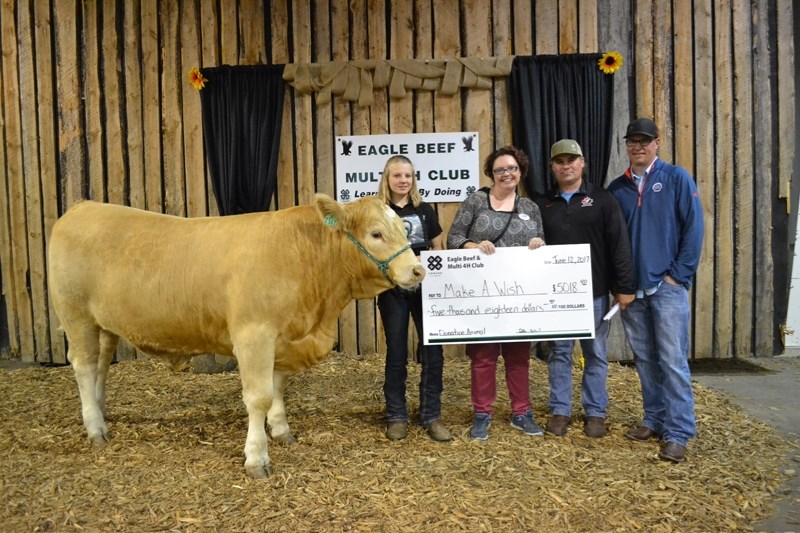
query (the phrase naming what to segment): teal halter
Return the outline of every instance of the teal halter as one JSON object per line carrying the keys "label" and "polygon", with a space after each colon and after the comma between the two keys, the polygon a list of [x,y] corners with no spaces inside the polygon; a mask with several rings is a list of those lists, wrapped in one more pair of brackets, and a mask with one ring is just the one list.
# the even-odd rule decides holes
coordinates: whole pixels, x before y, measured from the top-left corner
{"label": "teal halter", "polygon": [[388,267],[389,263],[410,248],[410,244],[408,244],[383,262],[380,261],[371,254],[350,232],[345,232],[348,238],[355,243],[358,248],[378,267],[386,278],[393,286],[398,284],[393,280],[392,280],[388,273]]}
{"label": "teal halter", "polygon": [[[350,232],[345,232],[348,238],[378,267],[386,278],[393,286],[398,284],[388,275],[388,266],[390,262],[399,256],[411,247],[410,244],[408,244],[383,262],[380,261],[371,254]],[[324,217],[323,223],[330,227],[336,227],[338,222],[333,214],[329,214]]]}

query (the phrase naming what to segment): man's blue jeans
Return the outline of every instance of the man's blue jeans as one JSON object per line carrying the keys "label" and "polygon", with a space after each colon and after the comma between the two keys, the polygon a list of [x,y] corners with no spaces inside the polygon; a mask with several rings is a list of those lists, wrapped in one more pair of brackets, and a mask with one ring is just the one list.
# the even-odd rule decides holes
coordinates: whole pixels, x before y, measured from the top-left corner
{"label": "man's blue jeans", "polygon": [[[594,309],[595,339],[580,339],[584,360],[584,370],[582,382],[582,400],[585,417],[605,417],[608,400],[606,385],[608,369],[606,347],[609,325],[603,318],[609,309],[609,296],[604,296],[593,299]],[[572,357],[574,340],[558,340],[551,343],[551,350],[548,360],[548,377],[550,386],[549,405],[552,415],[571,416],[572,378]]]}
{"label": "man's blue jeans", "polygon": [[696,436],[696,427],[693,392],[688,361],[690,309],[687,290],[682,286],[676,286],[663,281],[655,293],[636,300],[621,314],[627,339],[634,354],[636,368],[641,382],[644,414],[643,425],[661,435],[664,441],[671,442],[686,446],[688,440]]}
{"label": "man's blue jeans", "polygon": [[421,368],[419,387],[419,410],[420,424],[425,425],[440,418],[441,408],[441,394],[443,387],[443,348],[439,345],[424,345],[421,292],[394,288],[378,295],[378,305],[385,332],[387,348],[386,353],[384,391],[387,422],[407,421],[406,386],[408,351],[407,347],[408,337],[409,313],[413,319],[418,336]]}

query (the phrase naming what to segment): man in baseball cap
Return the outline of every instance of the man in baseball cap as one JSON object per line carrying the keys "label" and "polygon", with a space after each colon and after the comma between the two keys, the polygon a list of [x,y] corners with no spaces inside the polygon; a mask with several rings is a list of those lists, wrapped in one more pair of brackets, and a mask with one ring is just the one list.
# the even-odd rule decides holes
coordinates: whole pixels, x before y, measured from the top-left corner
{"label": "man in baseball cap", "polygon": [[663,161],[658,156],[659,139],[656,124],[649,118],[639,118],[628,124],[625,139],[630,165],[623,175],[614,180],[608,188],[618,201],[627,222],[634,264],[636,299],[620,314],[628,342],[632,350],[642,389],[644,417],[641,424],[625,433],[629,439],[645,443],[655,439],[660,442],[659,459],[679,463],[685,460],[688,441],[696,436],[695,406],[688,357],[691,306],[688,292],[699,264],[704,232],[702,207],[694,179],[686,169]]}
{"label": "man in baseball cap", "polygon": [[[602,319],[609,311],[609,292],[613,295],[623,309],[634,299],[633,271],[627,227],[616,199],[601,186],[590,183],[584,176],[585,162],[580,145],[574,139],[563,139],[551,145],[551,170],[555,178],[555,185],[549,193],[537,201],[541,212],[546,242],[550,244],[574,244],[589,243],[591,252],[594,324],[596,338],[580,340],[584,358],[584,368],[581,390],[583,411],[584,433],[591,438],[602,438],[607,432],[605,425],[608,398],[606,385],[608,369],[606,349],[609,322]],[[552,415],[546,427],[548,433],[558,436],[566,435],[572,416],[572,356],[574,340],[552,341],[547,363],[550,391],[548,403]]]}

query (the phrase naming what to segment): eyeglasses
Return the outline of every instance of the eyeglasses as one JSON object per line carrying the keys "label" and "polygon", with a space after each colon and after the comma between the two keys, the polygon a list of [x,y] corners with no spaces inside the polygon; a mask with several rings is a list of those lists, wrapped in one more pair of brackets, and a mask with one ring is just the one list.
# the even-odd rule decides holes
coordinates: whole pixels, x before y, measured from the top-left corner
{"label": "eyeglasses", "polygon": [[654,139],[645,139],[639,140],[629,139],[625,139],[625,143],[627,147],[634,147],[638,145],[642,148],[649,146]]}
{"label": "eyeglasses", "polygon": [[493,174],[498,177],[504,175],[505,173],[509,173],[510,174],[515,172],[519,170],[519,166],[510,166],[506,168],[497,168],[492,170]]}

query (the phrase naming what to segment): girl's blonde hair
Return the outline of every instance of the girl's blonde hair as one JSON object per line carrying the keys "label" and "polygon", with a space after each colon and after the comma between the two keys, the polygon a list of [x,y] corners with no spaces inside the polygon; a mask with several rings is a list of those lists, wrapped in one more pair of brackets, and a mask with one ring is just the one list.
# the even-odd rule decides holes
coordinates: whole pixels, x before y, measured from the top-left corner
{"label": "girl's blonde hair", "polygon": [[417,185],[416,171],[412,162],[406,156],[400,155],[396,155],[389,158],[386,162],[378,188],[377,195],[379,199],[387,204],[391,202],[391,192],[388,181],[389,169],[391,165],[398,164],[407,164],[411,166],[412,172],[412,185],[409,194],[409,199],[412,205],[416,208],[422,203],[422,198],[419,192]]}

